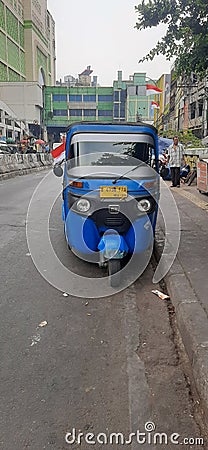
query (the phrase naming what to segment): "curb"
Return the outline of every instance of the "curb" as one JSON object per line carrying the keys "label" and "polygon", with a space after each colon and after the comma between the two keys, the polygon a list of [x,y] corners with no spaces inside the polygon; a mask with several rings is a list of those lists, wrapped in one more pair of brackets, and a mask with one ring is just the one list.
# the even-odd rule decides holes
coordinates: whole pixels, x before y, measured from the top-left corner
{"label": "curb", "polygon": [[21,176],[26,175],[31,173],[40,171],[50,169],[48,168],[52,168],[52,165],[50,164],[48,165],[31,168],[27,168],[27,169],[22,168],[22,169],[10,172],[7,172],[3,174],[0,174],[0,181],[3,180],[5,180],[19,176]]}
{"label": "curb", "polygon": [[[164,279],[172,303],[175,309],[176,320],[178,329],[180,333],[182,340],[184,346],[189,359],[196,388],[201,402],[205,410],[205,414],[208,419],[208,318],[206,313],[201,305],[199,300],[194,291],[177,256],[170,270]],[[154,251],[157,262],[160,258],[163,250],[163,245],[165,238],[164,233],[161,228],[156,230]]]}

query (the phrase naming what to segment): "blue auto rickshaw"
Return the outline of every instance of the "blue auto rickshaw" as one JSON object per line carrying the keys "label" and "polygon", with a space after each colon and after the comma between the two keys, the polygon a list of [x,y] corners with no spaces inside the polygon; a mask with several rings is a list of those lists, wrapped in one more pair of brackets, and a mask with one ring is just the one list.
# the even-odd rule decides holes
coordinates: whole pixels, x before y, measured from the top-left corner
{"label": "blue auto rickshaw", "polygon": [[119,282],[119,272],[127,255],[140,254],[153,247],[155,226],[157,217],[159,194],[158,142],[157,131],[153,126],[143,123],[123,123],[109,124],[80,122],[69,126],[67,131],[64,170],[58,165],[54,165],[54,173],[58,176],[63,176],[63,196],[62,215],[65,235],[69,248],[78,256],[98,264],[102,267],[107,267],[111,285],[115,287]]}

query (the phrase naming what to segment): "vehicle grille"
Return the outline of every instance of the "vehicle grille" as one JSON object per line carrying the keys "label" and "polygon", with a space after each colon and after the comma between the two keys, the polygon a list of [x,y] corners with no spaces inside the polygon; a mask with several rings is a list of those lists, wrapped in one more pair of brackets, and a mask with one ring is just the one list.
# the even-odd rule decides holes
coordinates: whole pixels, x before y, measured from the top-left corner
{"label": "vehicle grille", "polygon": [[104,222],[106,226],[111,227],[115,227],[122,226],[125,222],[125,217],[115,217],[117,216],[113,217],[112,216],[110,217],[106,217],[105,222]]}
{"label": "vehicle grille", "polygon": [[91,217],[95,223],[98,228],[105,226],[105,227],[114,229],[120,233],[126,233],[128,230],[130,226],[130,222],[128,218],[124,215],[122,213],[114,214],[110,214],[108,210],[109,209],[101,209],[103,210],[96,211]]}

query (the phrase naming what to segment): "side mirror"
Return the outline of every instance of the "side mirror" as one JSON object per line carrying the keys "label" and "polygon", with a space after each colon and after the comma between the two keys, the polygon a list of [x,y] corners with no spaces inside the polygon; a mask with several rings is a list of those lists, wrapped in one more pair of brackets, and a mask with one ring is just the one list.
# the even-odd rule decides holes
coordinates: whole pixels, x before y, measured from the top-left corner
{"label": "side mirror", "polygon": [[62,169],[61,165],[56,164],[53,168],[53,174],[54,172],[55,176],[60,177],[62,177],[63,173],[63,167]]}

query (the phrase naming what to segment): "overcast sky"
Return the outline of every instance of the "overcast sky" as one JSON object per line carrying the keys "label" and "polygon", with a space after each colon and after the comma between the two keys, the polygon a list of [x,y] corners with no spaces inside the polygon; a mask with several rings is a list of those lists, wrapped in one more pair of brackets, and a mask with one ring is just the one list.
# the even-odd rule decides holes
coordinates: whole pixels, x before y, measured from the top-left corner
{"label": "overcast sky", "polygon": [[48,0],[48,8],[54,18],[56,25],[56,78],[59,79],[69,74],[77,77],[89,64],[93,70],[93,75],[97,75],[99,84],[105,86],[111,86],[114,79],[117,79],[117,70],[123,70],[123,79],[127,79],[135,72],[146,72],[147,76],[151,78],[157,78],[164,73],[169,73],[171,64],[164,57],[160,56],[156,57],[152,62],[146,62],[138,64],[139,59],[143,57],[157,42],[164,33],[165,27],[163,26],[140,32],[134,28],[137,20],[137,15],[133,7],[138,4],[139,0]]}

